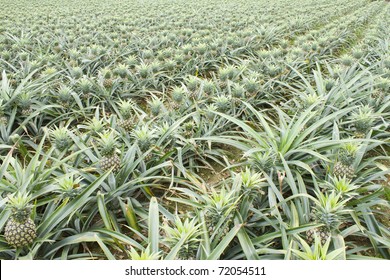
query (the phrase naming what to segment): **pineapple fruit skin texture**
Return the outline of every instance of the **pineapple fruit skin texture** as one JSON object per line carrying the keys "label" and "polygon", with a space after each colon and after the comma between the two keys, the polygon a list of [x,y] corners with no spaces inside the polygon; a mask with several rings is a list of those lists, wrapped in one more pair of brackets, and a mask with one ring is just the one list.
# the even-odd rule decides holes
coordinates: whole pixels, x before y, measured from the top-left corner
{"label": "pineapple fruit skin texture", "polygon": [[120,168],[121,161],[119,157],[120,156],[113,154],[115,155],[110,156],[106,156],[101,159],[100,162],[100,166],[102,170],[106,171],[112,168],[113,166],[113,172],[115,172],[119,170]]}
{"label": "pineapple fruit skin texture", "polygon": [[341,178],[345,177],[347,179],[352,180],[354,176],[355,171],[353,167],[351,166],[346,165],[340,162],[336,162],[334,166],[333,173],[335,177]]}
{"label": "pineapple fruit skin texture", "polygon": [[317,228],[315,229],[311,229],[307,231],[306,232],[306,237],[307,243],[311,245],[312,244],[315,242],[315,236],[316,234],[319,238],[321,242],[321,245],[324,245],[330,236],[330,232],[326,229],[322,228],[318,229]]}
{"label": "pineapple fruit skin texture", "polygon": [[7,242],[10,245],[17,248],[21,248],[29,245],[33,242],[36,237],[36,226],[33,220],[30,218],[22,222],[19,222],[13,218],[10,218],[6,226],[4,235]]}

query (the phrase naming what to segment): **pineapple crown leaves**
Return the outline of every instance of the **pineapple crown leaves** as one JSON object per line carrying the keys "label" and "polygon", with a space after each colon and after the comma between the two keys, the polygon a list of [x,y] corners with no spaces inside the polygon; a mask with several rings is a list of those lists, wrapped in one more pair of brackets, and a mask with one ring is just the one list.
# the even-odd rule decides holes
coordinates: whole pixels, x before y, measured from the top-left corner
{"label": "pineapple crown leaves", "polygon": [[166,234],[165,241],[170,244],[174,246],[183,238],[188,242],[200,242],[200,236],[202,235],[202,231],[200,230],[201,224],[198,224],[196,217],[191,220],[188,218],[185,219],[184,222],[178,217],[176,217],[173,225],[169,225],[169,223],[164,224],[163,228]]}
{"label": "pineapple crown leaves", "polygon": [[319,236],[314,235],[314,243],[312,247],[304,240],[300,237],[298,237],[301,246],[301,250],[291,249],[293,254],[300,259],[305,260],[333,260],[338,258],[343,252],[345,248],[340,248],[335,250],[331,252],[328,252],[329,250],[331,240],[329,237],[323,246]]}
{"label": "pineapple crown leaves", "polygon": [[166,234],[166,238],[167,240],[171,239],[177,241],[178,241],[184,236],[188,237],[186,239],[188,240],[193,239],[198,240],[199,237],[202,233],[199,229],[201,225],[197,223],[197,218],[194,218],[191,220],[188,218],[185,219],[184,222],[178,217],[176,217],[174,222],[173,225],[169,225],[169,223],[164,224],[164,230]]}
{"label": "pineapple crown leaves", "polygon": [[111,69],[107,68],[104,68],[100,70],[99,73],[102,78],[107,79],[111,79],[113,77],[113,73],[112,73]]}
{"label": "pineapple crown leaves", "polygon": [[277,158],[275,153],[270,150],[266,151],[257,151],[253,152],[253,151],[248,152],[243,155],[244,157],[248,157],[250,162],[252,166],[254,166],[256,170],[261,171],[267,173],[269,173],[272,168],[275,164]]}
{"label": "pineapple crown leaves", "polygon": [[235,193],[233,190],[228,192],[227,191],[224,187],[217,191],[213,188],[210,194],[204,196],[205,207],[210,211],[214,212],[220,216],[222,215],[227,216],[234,208],[235,210]]}
{"label": "pineapple crown leaves", "polygon": [[105,124],[104,124],[102,119],[93,118],[92,120],[88,121],[87,125],[85,127],[91,134],[95,136],[99,135],[99,133],[102,133],[105,127]]}
{"label": "pineapple crown leaves", "polygon": [[122,100],[118,103],[119,109],[119,110],[121,114],[124,119],[129,119],[134,111],[135,106],[136,106],[134,102],[131,100]]}
{"label": "pineapple crown leaves", "polygon": [[357,131],[360,131],[365,133],[368,132],[371,128],[374,122],[375,118],[372,108],[370,106],[366,105],[367,106],[362,106],[356,111],[351,114],[352,121],[353,121]]}
{"label": "pineapple crown leaves", "polygon": [[32,96],[31,94],[26,92],[22,92],[22,93],[18,95],[17,101],[18,107],[19,105],[22,109],[26,109],[30,107],[32,103]]}
{"label": "pineapple crown leaves", "polygon": [[337,229],[340,223],[343,214],[345,214],[348,210],[344,209],[347,202],[352,198],[349,198],[342,200],[342,193],[337,193],[334,191],[329,192],[331,193],[326,193],[316,192],[317,199],[315,203],[314,211],[313,212],[315,220],[322,223],[329,229]]}
{"label": "pineapple crown leaves", "polygon": [[340,212],[345,207],[346,203],[349,199],[342,200],[342,195],[341,193],[337,193],[334,191],[330,191],[332,192],[321,193],[323,192],[316,192],[317,199],[316,202],[316,209],[322,211],[320,212],[335,213]]}
{"label": "pineapple crown leaves", "polygon": [[157,260],[160,258],[160,254],[158,253],[153,253],[149,245],[147,248],[143,250],[139,253],[132,247],[131,248],[129,253],[128,253],[131,260]]}
{"label": "pineapple crown leaves", "polygon": [[332,182],[331,184],[330,182],[330,187],[336,191],[337,193],[346,194],[352,195],[354,193],[351,193],[359,187],[351,183],[351,181],[344,177],[345,178],[331,178]]}
{"label": "pineapple crown leaves", "polygon": [[78,81],[78,85],[77,85],[80,90],[85,94],[89,93],[92,89],[93,85],[91,81],[87,78],[83,78]]}
{"label": "pineapple crown leaves", "polygon": [[181,87],[174,87],[172,90],[171,95],[172,99],[177,103],[181,103],[182,102],[184,98],[186,93],[184,89]]}
{"label": "pineapple crown leaves", "polygon": [[153,97],[152,99],[148,101],[149,106],[153,115],[155,115],[155,116],[159,114],[161,109],[163,106],[163,101],[160,99],[156,97]]}
{"label": "pineapple crown leaves", "polygon": [[136,140],[140,149],[144,151],[149,149],[156,135],[156,129],[151,128],[147,125],[146,124],[136,128],[132,133],[133,138]]}
{"label": "pineapple crown leaves", "polygon": [[32,211],[32,205],[30,204],[31,198],[30,194],[25,193],[21,193],[19,191],[16,195],[12,194],[8,196],[8,203],[7,207],[11,210],[12,215],[15,220],[20,221],[26,220],[30,215]]}
{"label": "pineapple crown leaves", "polygon": [[246,167],[245,171],[243,171],[238,175],[241,177],[242,185],[245,189],[252,189],[262,186],[260,185],[264,182],[265,178],[263,178],[261,174],[250,170],[250,168]]}
{"label": "pineapple crown leaves", "polygon": [[103,156],[108,156],[112,155],[116,152],[117,142],[117,138],[114,133],[115,132],[107,132],[103,134],[100,134],[100,138],[98,141],[100,149],[100,151]]}
{"label": "pineapple crown leaves", "polygon": [[80,190],[80,183],[82,179],[79,177],[74,178],[74,174],[68,174],[62,177],[61,177],[56,180],[58,185],[58,190],[65,198],[69,197],[70,198],[77,196]]}
{"label": "pineapple crown leaves", "polygon": [[360,147],[360,145],[356,143],[348,142],[350,143],[346,143],[341,146],[338,152],[338,160],[344,164],[347,165],[352,165],[352,164],[355,159],[357,153]]}
{"label": "pineapple crown leaves", "polygon": [[70,132],[67,127],[55,127],[54,129],[50,130],[50,137],[55,146],[58,150],[63,151],[67,149],[72,145],[72,141],[70,136]]}

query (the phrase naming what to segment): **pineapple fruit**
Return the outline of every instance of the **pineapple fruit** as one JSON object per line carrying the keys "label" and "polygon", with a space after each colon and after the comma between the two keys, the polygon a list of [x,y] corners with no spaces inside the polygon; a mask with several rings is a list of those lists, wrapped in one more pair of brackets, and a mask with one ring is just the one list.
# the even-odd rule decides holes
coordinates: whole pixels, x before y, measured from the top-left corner
{"label": "pineapple fruit", "polygon": [[331,235],[329,230],[325,227],[319,227],[321,228],[316,228],[306,231],[306,240],[309,245],[314,244],[315,242],[315,236],[317,236],[320,240],[323,246]]}
{"label": "pineapple fruit", "polygon": [[347,179],[352,180],[355,174],[355,170],[352,165],[355,159],[357,150],[358,150],[358,146],[356,144],[352,143],[346,143],[340,150],[338,154],[338,161],[334,164],[333,171],[333,175],[338,178],[343,178],[345,177]]}
{"label": "pineapple fruit", "polygon": [[320,192],[316,193],[318,199],[314,208],[311,214],[311,219],[316,223],[322,225],[318,228],[311,229],[306,232],[306,240],[308,244],[313,244],[317,235],[323,246],[333,234],[331,233],[337,232],[341,223],[342,216],[344,212],[344,203],[348,200],[341,200],[341,193],[337,193],[333,191],[329,193],[325,193]]}
{"label": "pineapple fruit", "polygon": [[219,240],[223,238],[233,227],[233,215],[235,207],[232,194],[234,192],[227,192],[225,188],[223,188],[218,192],[213,189],[211,194],[205,197],[205,203],[206,201],[205,210],[206,224],[209,231],[210,236],[213,236]]}
{"label": "pineapple fruit", "polygon": [[133,126],[133,121],[132,116],[134,104],[130,101],[128,100],[126,101],[121,101],[119,104],[119,108],[121,115],[123,119],[118,122],[118,125],[128,132],[132,130]]}
{"label": "pineapple fruit", "polygon": [[113,133],[107,133],[102,135],[100,140],[99,142],[101,155],[103,156],[100,161],[100,168],[105,171],[112,169],[114,173],[120,169],[121,162],[120,158],[117,153],[116,148],[116,139]]}
{"label": "pineapple fruit", "polygon": [[26,195],[20,194],[20,193],[14,197],[9,197],[9,207],[11,211],[11,216],[6,224],[4,236],[8,244],[16,248],[22,248],[31,245],[36,237],[36,226],[34,222],[30,217],[32,209],[32,207],[29,203],[30,198]]}
{"label": "pineapple fruit", "polygon": [[357,138],[365,138],[367,133],[371,130],[372,127],[374,122],[374,118],[372,110],[369,106],[363,106],[357,110],[359,111],[352,114],[352,119],[354,123],[355,129],[354,136]]}

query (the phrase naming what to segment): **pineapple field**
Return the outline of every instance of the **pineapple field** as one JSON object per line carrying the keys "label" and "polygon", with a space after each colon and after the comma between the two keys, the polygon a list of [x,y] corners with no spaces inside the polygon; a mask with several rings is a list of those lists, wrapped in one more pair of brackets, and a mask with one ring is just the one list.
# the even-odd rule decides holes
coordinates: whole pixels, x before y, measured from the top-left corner
{"label": "pineapple field", "polygon": [[0,0],[0,194],[0,259],[78,260],[83,259],[176,260],[225,260],[390,259],[390,3],[386,1],[351,0],[197,0],[105,0]]}

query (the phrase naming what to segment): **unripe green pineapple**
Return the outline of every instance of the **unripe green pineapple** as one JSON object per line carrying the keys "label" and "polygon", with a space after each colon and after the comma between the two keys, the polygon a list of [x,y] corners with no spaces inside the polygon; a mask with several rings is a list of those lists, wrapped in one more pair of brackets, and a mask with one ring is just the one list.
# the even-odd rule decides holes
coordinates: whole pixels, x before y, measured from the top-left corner
{"label": "unripe green pineapple", "polygon": [[311,214],[313,222],[323,225],[321,227],[309,230],[306,233],[306,238],[308,243],[311,244],[314,242],[315,236],[319,237],[322,245],[324,245],[332,235],[332,232],[337,232],[341,223],[343,213],[345,204],[349,200],[341,200],[342,193],[337,193],[333,191],[329,193],[316,192],[317,197],[316,204]]}
{"label": "unripe green pineapple", "polygon": [[131,55],[127,57],[125,61],[126,65],[129,67],[131,68],[129,69],[134,69],[138,63],[138,61],[136,57],[136,56]]}
{"label": "unripe green pineapple", "polygon": [[73,67],[72,67],[70,71],[70,72],[73,78],[74,77],[76,79],[78,79],[82,77],[83,73],[83,71],[81,67],[77,66]]}
{"label": "unripe green pineapple", "polygon": [[121,162],[120,158],[117,153],[116,142],[116,138],[112,132],[111,133],[107,133],[103,134],[99,140],[100,152],[102,156],[100,160],[100,168],[104,171],[105,171],[112,169],[114,173],[120,169]]}
{"label": "unripe green pineapple", "polygon": [[200,237],[202,234],[202,232],[196,218],[191,220],[187,218],[182,222],[178,216],[175,220],[175,224],[171,226],[167,223],[163,226],[166,236],[164,241],[169,248],[173,248],[177,243],[181,241],[184,236],[186,237],[184,242],[179,251],[176,257],[181,260],[192,260],[196,259],[196,255],[200,244]]}
{"label": "unripe green pineapple", "polygon": [[61,85],[56,94],[57,99],[59,104],[66,108],[70,107],[71,104],[73,100],[72,91],[68,86],[62,85]]}
{"label": "unripe green pineapple", "polygon": [[231,91],[232,96],[237,99],[241,99],[245,97],[245,88],[241,85],[237,83],[234,83],[232,88]]}
{"label": "unripe green pineapple", "polygon": [[260,89],[260,84],[258,80],[254,77],[250,77],[252,78],[245,79],[244,82],[244,86],[250,97],[251,96],[255,96]]}
{"label": "unripe green pineapple", "polygon": [[355,171],[352,165],[355,159],[357,151],[359,147],[359,146],[353,143],[347,143],[340,149],[338,155],[338,159],[333,168],[333,175],[338,178],[345,178],[350,180],[353,179],[354,175],[355,175]]}
{"label": "unripe green pineapple", "polygon": [[205,197],[205,210],[206,224],[209,231],[210,235],[219,240],[223,238],[231,229],[233,226],[233,220],[235,205],[233,198],[233,192],[227,192],[225,188],[223,188],[218,192],[213,189],[211,194]]}
{"label": "unripe green pineapple", "polygon": [[366,135],[372,128],[374,121],[374,116],[372,110],[369,106],[362,106],[358,111],[353,113],[352,115],[352,119],[355,127],[355,136],[358,138],[364,138]]}
{"label": "unripe green pineapple", "polygon": [[193,99],[197,97],[197,92],[199,85],[199,81],[196,77],[190,76],[187,81],[187,85],[186,85],[189,92],[189,97]]}
{"label": "unripe green pineapple", "polygon": [[238,69],[233,66],[229,65],[227,66],[219,69],[219,77],[221,81],[225,83],[229,80],[233,80],[238,74]]}
{"label": "unripe green pineapple", "polygon": [[248,155],[249,159],[249,163],[253,166],[255,170],[263,172],[270,174],[271,170],[274,169],[275,165],[276,158],[275,154],[270,151],[265,151],[263,152],[255,152]]}
{"label": "unripe green pineapple", "polygon": [[322,245],[324,245],[331,235],[330,231],[325,227],[319,227],[321,228],[316,228],[306,231],[306,240],[309,245],[310,245],[314,244],[315,240],[315,235],[319,238]]}
{"label": "unripe green pineapple", "polygon": [[184,136],[188,138],[193,136],[194,133],[195,123],[193,120],[189,120],[191,121],[188,121],[184,123],[183,124],[184,132]]}
{"label": "unripe green pineapple", "polygon": [[354,63],[354,58],[348,54],[343,54],[345,55],[342,55],[340,59],[342,64],[345,66],[349,67],[350,66]]}
{"label": "unripe green pineapple", "polygon": [[141,63],[141,64],[137,66],[137,69],[139,74],[141,78],[145,79],[151,75],[152,74],[152,70],[149,64]]}
{"label": "unripe green pineapple", "polygon": [[6,225],[5,230],[4,236],[8,244],[16,248],[22,248],[32,244],[36,236],[36,226],[34,222],[30,217],[32,209],[32,207],[29,203],[30,199],[27,195],[18,193],[16,196],[9,198],[8,206],[11,210],[11,215]]}
{"label": "unripe green pineapple", "polygon": [[125,100],[127,101],[121,101],[119,104],[119,110],[123,119],[118,122],[118,125],[124,129],[125,131],[130,132],[132,129],[134,124],[133,119],[133,113],[135,104],[130,100]]}
{"label": "unripe green pineapple", "polygon": [[103,68],[105,69],[102,69],[100,74],[103,80],[103,87],[106,88],[110,88],[112,87],[114,82],[113,81],[113,74],[111,70],[107,68]]}
{"label": "unripe green pineapple", "polygon": [[31,94],[27,93],[28,92],[24,92],[20,94],[17,99],[17,104],[18,106],[21,110],[22,115],[27,115],[31,114],[33,110],[32,109],[31,107],[32,103],[32,98]]}
{"label": "unripe green pineapple", "polygon": [[162,148],[163,148],[163,152],[166,152],[171,149],[175,145],[176,141],[176,137],[174,132],[169,130],[171,129],[171,127],[168,122],[164,122],[164,123],[156,127],[160,139],[164,139],[161,144]]}

